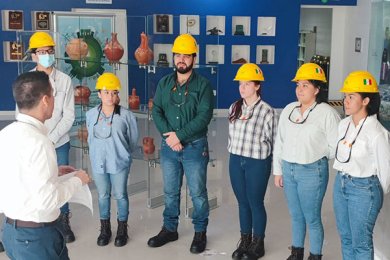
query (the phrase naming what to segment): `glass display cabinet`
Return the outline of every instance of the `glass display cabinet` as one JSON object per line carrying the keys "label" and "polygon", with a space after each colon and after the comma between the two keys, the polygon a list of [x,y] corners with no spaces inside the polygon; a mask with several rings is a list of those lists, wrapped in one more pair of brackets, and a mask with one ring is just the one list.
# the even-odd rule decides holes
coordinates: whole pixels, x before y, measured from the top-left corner
{"label": "glass display cabinet", "polygon": [[[75,9],[71,12],[53,12],[53,31],[48,32],[53,36],[56,43],[55,49],[56,63],[57,68],[71,77],[75,95],[75,121],[70,132],[71,138],[70,162],[73,166],[84,169],[91,174],[91,168],[88,151],[87,137],[88,133],[85,126],[85,113],[90,109],[100,104],[100,100],[95,89],[96,80],[104,72],[113,72],[119,77],[122,85],[120,93],[120,105],[130,109],[136,116],[140,135],[138,149],[134,152],[128,187],[130,194],[147,190],[147,207],[154,208],[164,203],[162,176],[160,166],[160,151],[161,137],[154,124],[151,114],[154,96],[158,82],[162,77],[174,71],[171,48],[174,40],[179,32],[192,32],[198,43],[199,49],[195,70],[210,80],[213,87],[215,98],[215,106],[217,106],[218,74],[218,63],[224,55],[223,50],[219,45],[219,35],[207,35],[207,31],[201,32],[199,25],[206,22],[206,17],[188,16],[153,15],[146,17],[135,17],[127,16],[119,10],[114,10],[110,12],[106,10]],[[17,42],[23,46],[24,57],[18,61],[18,72],[22,73],[33,69],[35,65],[27,51],[30,37],[35,32],[29,31],[18,31],[16,34]],[[216,144],[216,121],[214,117],[209,127],[209,139],[210,159],[208,177],[216,181],[219,177],[215,150]],[[218,186],[209,185],[210,208],[217,207],[217,198],[220,193]],[[185,184],[183,190],[186,216],[191,216],[192,206]],[[214,46],[208,55],[206,45]]]}

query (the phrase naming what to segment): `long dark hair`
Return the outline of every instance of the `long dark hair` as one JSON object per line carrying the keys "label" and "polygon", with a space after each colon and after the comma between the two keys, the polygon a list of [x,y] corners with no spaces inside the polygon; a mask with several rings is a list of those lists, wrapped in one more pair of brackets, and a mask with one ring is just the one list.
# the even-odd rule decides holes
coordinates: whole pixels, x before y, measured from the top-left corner
{"label": "long dark hair", "polygon": [[316,80],[308,80],[313,86],[319,89],[319,93],[316,96],[316,100],[317,104],[324,103],[328,103],[328,95],[326,85],[326,83],[322,81]]}
{"label": "long dark hair", "polygon": [[[240,99],[233,103],[232,109],[230,114],[229,115],[228,120],[229,118],[229,122],[233,122],[237,119],[242,115],[242,107],[244,100],[245,99],[241,98]],[[256,85],[260,86],[256,93],[258,97],[261,97],[261,93],[262,85],[261,81],[250,81],[252,82]]]}
{"label": "long dark hair", "polygon": [[358,92],[358,93],[362,98],[362,99],[366,98],[366,97],[370,99],[370,100],[366,108],[366,109],[368,116],[371,116],[376,114],[378,120],[380,119],[379,116],[380,104],[381,100],[380,95],[379,93],[372,93],[362,92]]}

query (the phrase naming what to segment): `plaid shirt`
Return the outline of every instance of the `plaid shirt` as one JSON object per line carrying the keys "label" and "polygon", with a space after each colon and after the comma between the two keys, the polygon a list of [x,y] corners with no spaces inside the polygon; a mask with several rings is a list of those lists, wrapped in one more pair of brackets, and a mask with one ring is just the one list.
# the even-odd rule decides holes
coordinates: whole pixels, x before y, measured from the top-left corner
{"label": "plaid shirt", "polygon": [[[258,159],[266,159],[271,154],[277,130],[277,114],[273,108],[262,100],[258,100],[251,106],[247,106],[244,101],[242,108],[242,116],[234,121],[229,123],[229,128],[228,151],[233,154]],[[232,104],[229,110],[230,114],[234,105]]]}

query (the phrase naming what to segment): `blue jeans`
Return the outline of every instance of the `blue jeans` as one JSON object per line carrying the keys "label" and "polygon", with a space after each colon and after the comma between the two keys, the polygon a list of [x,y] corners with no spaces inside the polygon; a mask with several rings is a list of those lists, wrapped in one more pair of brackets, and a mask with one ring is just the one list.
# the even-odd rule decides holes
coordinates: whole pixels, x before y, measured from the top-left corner
{"label": "blue jeans", "polygon": [[292,224],[292,246],[303,248],[306,234],[306,225],[308,225],[310,246],[310,253],[317,255],[322,254],[322,249],[324,237],[324,233],[321,216],[321,211],[323,199],[327,188],[329,174],[328,169],[328,159],[325,157],[315,162],[308,164],[300,164],[283,161],[282,164],[284,191],[288,206]]}
{"label": "blue jeans", "polygon": [[[63,165],[69,165],[69,158],[70,142],[68,142],[63,145],[55,149],[56,151],[57,158],[57,162],[58,166]],[[68,214],[70,211],[69,207],[69,203],[66,203],[60,208],[61,214]]]}
{"label": "blue jeans", "polygon": [[338,231],[341,239],[342,255],[344,260],[369,260],[374,259],[373,236],[373,231],[376,220],[383,203],[383,191],[380,185],[379,179],[375,176],[364,178],[358,178],[338,173],[335,179],[333,194],[333,201],[334,209]]}
{"label": "blue jeans", "polygon": [[171,231],[176,231],[177,229],[180,212],[180,197],[183,175],[185,174],[187,183],[193,203],[194,210],[192,216],[195,232],[199,232],[206,231],[208,223],[209,209],[207,189],[206,185],[207,179],[207,165],[209,161],[208,146],[207,138],[203,137],[185,145],[182,151],[178,152],[173,151],[166,143],[165,140],[162,140],[161,149],[161,164],[163,176],[165,203],[165,208],[163,213],[164,221],[164,227]]}
{"label": "blue jeans", "polygon": [[252,229],[255,236],[263,238],[265,237],[265,231],[267,220],[267,216],[264,204],[264,199],[270,174],[271,166],[271,156],[263,160],[261,159],[255,159],[237,155],[230,154],[229,169],[231,183],[233,190],[238,202],[241,233],[248,234],[252,234]]}
{"label": "blue jeans", "polygon": [[127,185],[129,173],[129,169],[122,172],[113,174],[109,173],[101,174],[93,174],[94,181],[97,188],[98,194],[98,200],[100,215],[100,219],[105,220],[110,219],[111,199],[111,189],[115,200],[116,200],[117,204],[117,219],[120,221],[127,221],[129,213],[129,202],[127,189]]}
{"label": "blue jeans", "polygon": [[69,260],[68,251],[62,234],[61,234],[57,225],[50,226],[39,228],[29,228],[15,227],[14,225],[6,223],[4,226],[4,233],[3,242],[7,256],[12,260]]}

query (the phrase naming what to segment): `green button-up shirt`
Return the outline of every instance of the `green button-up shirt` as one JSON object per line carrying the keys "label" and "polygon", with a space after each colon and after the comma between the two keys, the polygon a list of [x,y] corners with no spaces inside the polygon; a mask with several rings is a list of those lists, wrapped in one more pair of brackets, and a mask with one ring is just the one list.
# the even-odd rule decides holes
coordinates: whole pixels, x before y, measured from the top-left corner
{"label": "green button-up shirt", "polygon": [[214,105],[214,98],[212,88],[209,80],[193,71],[187,83],[181,86],[176,86],[176,72],[175,72],[164,77],[159,81],[154,98],[152,114],[155,124],[160,133],[175,132],[182,144],[185,144],[207,135],[207,127],[212,117]]}

